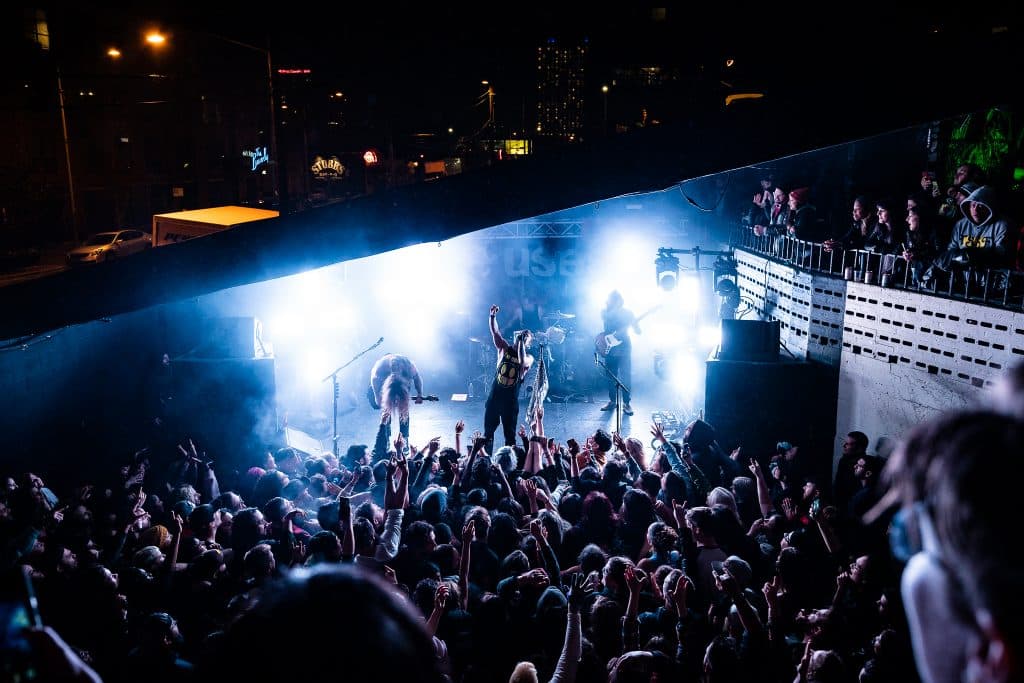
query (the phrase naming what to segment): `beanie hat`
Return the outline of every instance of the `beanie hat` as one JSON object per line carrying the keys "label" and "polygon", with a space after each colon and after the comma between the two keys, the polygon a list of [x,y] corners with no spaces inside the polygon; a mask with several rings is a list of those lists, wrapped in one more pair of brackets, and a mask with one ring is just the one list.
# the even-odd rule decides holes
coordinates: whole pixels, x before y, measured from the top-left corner
{"label": "beanie hat", "polygon": [[139,539],[140,544],[144,546],[154,546],[159,550],[165,549],[170,545],[171,537],[169,530],[164,525],[155,525],[146,529],[140,534]]}

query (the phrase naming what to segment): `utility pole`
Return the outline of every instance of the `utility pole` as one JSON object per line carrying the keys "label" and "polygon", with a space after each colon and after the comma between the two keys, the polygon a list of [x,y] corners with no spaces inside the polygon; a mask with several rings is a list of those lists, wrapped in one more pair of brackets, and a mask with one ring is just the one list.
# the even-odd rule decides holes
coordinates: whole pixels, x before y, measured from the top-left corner
{"label": "utility pole", "polygon": [[59,65],[56,65],[56,72],[59,106],[63,137],[63,143],[65,155],[72,224],[72,236],[74,244],[77,245],[79,241],[77,208],[72,169],[67,122],[65,108],[65,101],[61,74]]}

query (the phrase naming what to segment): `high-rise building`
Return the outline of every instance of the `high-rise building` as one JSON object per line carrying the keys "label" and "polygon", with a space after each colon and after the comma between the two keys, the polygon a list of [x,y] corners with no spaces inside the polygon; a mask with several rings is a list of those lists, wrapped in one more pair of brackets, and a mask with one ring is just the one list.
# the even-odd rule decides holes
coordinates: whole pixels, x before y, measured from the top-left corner
{"label": "high-rise building", "polygon": [[555,138],[567,142],[578,141],[583,129],[585,74],[589,47],[586,38],[575,45],[561,44],[554,38],[550,38],[537,49],[537,117],[536,132],[539,137]]}

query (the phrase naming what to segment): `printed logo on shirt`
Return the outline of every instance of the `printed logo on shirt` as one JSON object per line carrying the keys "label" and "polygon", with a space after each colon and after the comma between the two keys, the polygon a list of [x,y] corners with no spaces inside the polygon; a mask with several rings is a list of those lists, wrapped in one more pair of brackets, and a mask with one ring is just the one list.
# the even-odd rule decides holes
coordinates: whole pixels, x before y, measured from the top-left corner
{"label": "printed logo on shirt", "polygon": [[962,237],[961,247],[966,248],[982,248],[986,247],[988,241],[986,237],[974,237],[966,235]]}

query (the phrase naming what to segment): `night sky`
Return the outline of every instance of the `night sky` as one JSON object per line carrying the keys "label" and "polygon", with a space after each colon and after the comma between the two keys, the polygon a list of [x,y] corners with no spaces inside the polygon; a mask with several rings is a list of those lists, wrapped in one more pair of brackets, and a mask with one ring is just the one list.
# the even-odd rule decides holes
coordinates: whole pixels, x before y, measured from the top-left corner
{"label": "night sky", "polygon": [[[535,85],[533,70],[536,46],[547,37],[572,42],[586,36],[590,44],[593,76],[601,80],[614,67],[658,62],[715,79],[726,57],[736,58],[738,67],[723,77],[764,89],[783,107],[827,102],[895,108],[926,99],[966,105],[994,94],[993,82],[1020,60],[1014,45],[1018,25],[1007,3],[976,3],[944,13],[936,6],[908,10],[888,3],[741,6],[729,4],[664,3],[664,21],[653,21],[650,7],[627,4],[605,7],[572,3],[524,4],[499,3],[446,6],[441,4],[341,3],[334,4],[284,3],[257,12],[256,5],[217,4],[158,7],[160,21],[203,29],[259,45],[271,45],[276,65],[313,68],[317,83],[335,84],[357,102],[370,97],[386,116],[409,126],[437,124],[466,114],[484,88],[479,81],[489,79],[496,87],[499,109],[507,115]],[[976,88],[961,88],[965,79],[978,84]]]}

